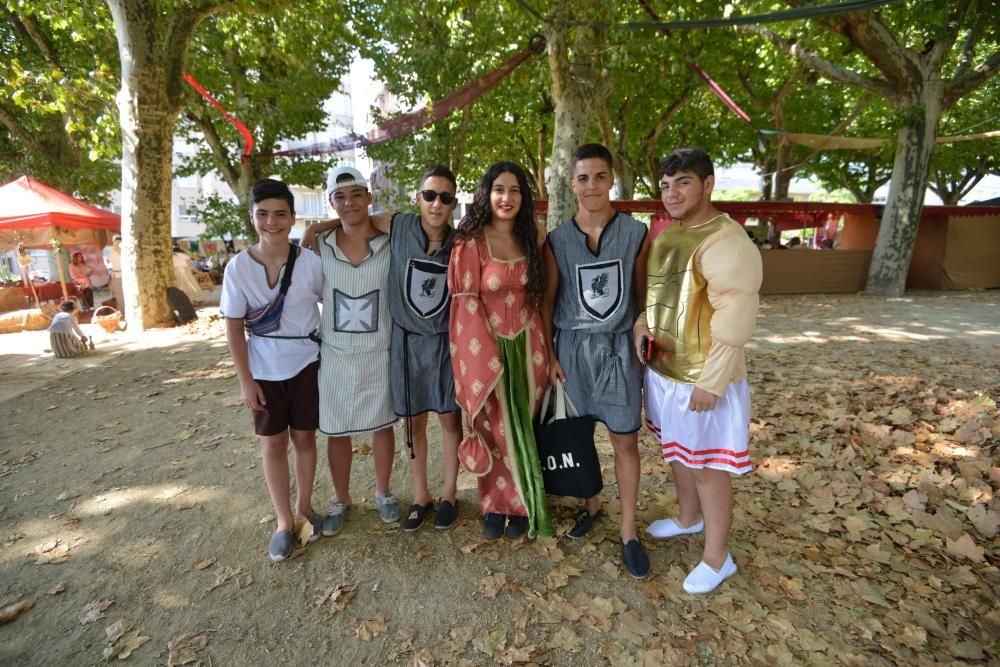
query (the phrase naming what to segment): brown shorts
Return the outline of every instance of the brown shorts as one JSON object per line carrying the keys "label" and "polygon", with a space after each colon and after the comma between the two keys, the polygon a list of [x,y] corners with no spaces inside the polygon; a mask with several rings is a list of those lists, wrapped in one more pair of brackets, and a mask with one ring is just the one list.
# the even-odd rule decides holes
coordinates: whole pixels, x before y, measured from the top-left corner
{"label": "brown shorts", "polygon": [[316,430],[319,425],[318,360],[307,366],[292,378],[280,381],[256,380],[265,397],[266,404],[262,411],[252,411],[256,435],[261,436],[278,435],[289,428],[308,431]]}

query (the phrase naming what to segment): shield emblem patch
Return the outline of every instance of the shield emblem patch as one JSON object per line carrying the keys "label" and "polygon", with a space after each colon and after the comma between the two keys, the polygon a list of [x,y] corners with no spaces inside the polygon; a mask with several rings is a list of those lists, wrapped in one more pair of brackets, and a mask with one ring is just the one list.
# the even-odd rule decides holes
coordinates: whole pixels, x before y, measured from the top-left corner
{"label": "shield emblem patch", "polygon": [[446,304],[448,295],[447,284],[447,265],[424,260],[411,259],[407,268],[406,283],[406,299],[409,306],[418,316],[425,319],[430,318],[442,311]]}
{"label": "shield emblem patch", "polygon": [[606,321],[614,314],[623,301],[622,290],[622,269],[621,260],[582,265],[577,265],[577,275],[578,295],[582,308],[592,317],[601,321]]}
{"label": "shield emblem patch", "polygon": [[334,330],[338,332],[355,333],[371,333],[378,330],[379,297],[379,291],[375,290],[359,297],[354,297],[334,289]]}

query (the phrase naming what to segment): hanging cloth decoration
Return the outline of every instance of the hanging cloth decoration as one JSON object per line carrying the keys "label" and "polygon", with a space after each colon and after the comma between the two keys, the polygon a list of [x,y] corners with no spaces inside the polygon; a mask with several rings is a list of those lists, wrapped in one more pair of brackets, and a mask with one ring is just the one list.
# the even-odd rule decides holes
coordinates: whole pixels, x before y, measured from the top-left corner
{"label": "hanging cloth decoration", "polygon": [[183,76],[186,82],[190,85],[221,113],[226,120],[231,123],[243,138],[243,148],[242,161],[246,162],[251,154],[254,146],[254,141],[252,133],[245,125],[232,115],[209,93],[197,82],[191,74],[185,72]]}
{"label": "hanging cloth decoration", "polygon": [[448,116],[456,110],[467,106],[500,83],[519,66],[534,55],[544,52],[546,42],[542,36],[534,35],[526,47],[492,70],[463,87],[441,99],[433,102],[428,106],[422,107],[388,120],[384,122],[365,135],[350,134],[334,141],[305,147],[273,152],[273,156],[286,157],[329,154],[345,150],[377,144],[411,134]]}

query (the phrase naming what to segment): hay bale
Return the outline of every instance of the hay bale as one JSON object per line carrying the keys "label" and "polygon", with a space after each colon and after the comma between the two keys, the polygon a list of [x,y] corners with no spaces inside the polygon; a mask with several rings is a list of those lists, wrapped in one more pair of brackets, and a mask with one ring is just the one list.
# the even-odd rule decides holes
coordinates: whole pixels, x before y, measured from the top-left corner
{"label": "hay bale", "polygon": [[26,313],[23,318],[23,329],[29,331],[38,331],[47,329],[51,323],[51,318],[47,315],[38,310],[31,310]]}
{"label": "hay bale", "polygon": [[20,287],[11,287],[7,288],[0,288],[0,312],[6,312],[20,310],[26,307],[27,301]]}
{"label": "hay bale", "polygon": [[0,334],[9,333],[16,333],[23,330],[24,316],[24,312],[18,312],[2,315],[0,315]]}

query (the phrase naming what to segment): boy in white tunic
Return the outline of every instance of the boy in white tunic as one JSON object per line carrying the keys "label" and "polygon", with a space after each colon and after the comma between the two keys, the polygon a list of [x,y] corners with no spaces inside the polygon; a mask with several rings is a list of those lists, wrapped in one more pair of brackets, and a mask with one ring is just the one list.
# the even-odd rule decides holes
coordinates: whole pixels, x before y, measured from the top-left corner
{"label": "boy in white tunic", "polygon": [[747,448],[750,402],[743,349],[755,326],[762,272],[760,254],[740,225],[713,207],[710,198],[714,183],[714,171],[708,155],[699,149],[679,149],[661,163],[660,189],[665,208],[675,222],[651,242],[647,260],[646,307],[634,327],[637,350],[641,354],[651,344],[645,380],[647,425],[661,443],[664,459],[671,464],[678,495],[679,517],[655,521],[646,531],[658,539],[706,531],[703,559],[686,577],[683,589],[695,595],[711,591],[737,570],[726,544],[733,511],[730,473],[743,474],[752,469]]}
{"label": "boy in white tunic", "polygon": [[[234,258],[226,267],[219,309],[226,318],[227,340],[239,382],[241,401],[250,409],[262,449],[264,475],[277,519],[277,528],[267,549],[272,560],[280,561],[290,557],[294,544],[287,452],[289,437],[295,450],[296,492],[295,513],[312,524],[311,542],[320,536],[321,520],[312,510],[312,494],[316,464],[316,429],[318,425],[317,371],[319,347],[311,337],[319,324],[318,302],[321,297],[322,271],[319,259],[312,252],[302,252],[288,241],[294,221],[294,198],[287,186],[278,180],[266,179],[255,184],[251,190],[252,216],[260,241]],[[281,303],[277,325],[248,327],[256,317],[273,320]],[[250,329],[249,341],[243,329]]]}

